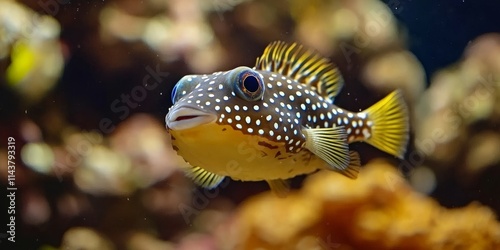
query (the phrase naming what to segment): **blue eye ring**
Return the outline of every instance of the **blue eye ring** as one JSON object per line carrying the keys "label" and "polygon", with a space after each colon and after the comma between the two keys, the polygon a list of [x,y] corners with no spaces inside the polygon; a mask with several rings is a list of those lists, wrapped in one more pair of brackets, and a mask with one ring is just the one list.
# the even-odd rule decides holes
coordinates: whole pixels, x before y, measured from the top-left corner
{"label": "blue eye ring", "polygon": [[176,96],[177,92],[177,89],[179,85],[179,83],[177,83],[172,90],[171,95],[171,100],[173,105],[177,100]]}
{"label": "blue eye ring", "polygon": [[243,99],[250,101],[256,101],[262,99],[263,95],[265,91],[265,86],[263,81],[260,75],[256,71],[249,69],[245,69],[238,74],[234,89],[237,95]]}

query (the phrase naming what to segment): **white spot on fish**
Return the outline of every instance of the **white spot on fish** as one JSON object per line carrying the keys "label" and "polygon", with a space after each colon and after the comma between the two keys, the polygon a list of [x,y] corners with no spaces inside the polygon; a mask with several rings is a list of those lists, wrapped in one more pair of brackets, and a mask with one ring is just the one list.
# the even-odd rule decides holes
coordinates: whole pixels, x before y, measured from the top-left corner
{"label": "white spot on fish", "polygon": [[368,129],[366,128],[365,127],[362,131],[364,138],[367,139],[371,137],[371,135]]}

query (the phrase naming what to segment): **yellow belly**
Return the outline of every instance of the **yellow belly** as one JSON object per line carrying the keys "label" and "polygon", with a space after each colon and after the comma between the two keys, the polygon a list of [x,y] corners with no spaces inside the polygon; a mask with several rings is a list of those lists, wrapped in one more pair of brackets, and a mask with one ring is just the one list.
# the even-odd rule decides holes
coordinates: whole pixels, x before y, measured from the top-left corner
{"label": "yellow belly", "polygon": [[215,123],[211,123],[184,130],[170,131],[173,137],[172,143],[178,150],[178,154],[184,158],[191,165],[200,167],[208,171],[219,175],[228,176],[236,180],[250,181],[254,181],[278,179],[287,179],[302,174],[310,173],[318,169],[327,167],[326,163],[306,149],[304,149],[298,153],[286,153],[285,147],[285,143],[271,141],[263,137],[245,134],[227,125],[223,126]]}

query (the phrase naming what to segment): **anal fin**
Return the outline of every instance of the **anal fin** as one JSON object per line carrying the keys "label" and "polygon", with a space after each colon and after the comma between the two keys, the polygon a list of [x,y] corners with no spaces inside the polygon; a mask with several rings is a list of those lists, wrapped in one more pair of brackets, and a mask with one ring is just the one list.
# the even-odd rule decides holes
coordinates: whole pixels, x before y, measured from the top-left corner
{"label": "anal fin", "polygon": [[276,194],[277,196],[281,198],[285,198],[290,191],[290,187],[289,183],[285,180],[281,179],[277,179],[273,180],[266,180],[266,181],[269,185],[272,192]]}
{"label": "anal fin", "polygon": [[350,152],[349,150],[350,160],[348,167],[344,170],[342,171],[338,171],[342,174],[350,178],[355,179],[356,179],[361,168],[361,162],[359,153],[351,150]]}
{"label": "anal fin", "polygon": [[212,173],[200,167],[196,167],[192,166],[187,170],[187,174],[186,175],[192,179],[194,183],[205,188],[212,189],[216,187],[222,182],[225,177],[226,176],[221,176],[214,173]]}

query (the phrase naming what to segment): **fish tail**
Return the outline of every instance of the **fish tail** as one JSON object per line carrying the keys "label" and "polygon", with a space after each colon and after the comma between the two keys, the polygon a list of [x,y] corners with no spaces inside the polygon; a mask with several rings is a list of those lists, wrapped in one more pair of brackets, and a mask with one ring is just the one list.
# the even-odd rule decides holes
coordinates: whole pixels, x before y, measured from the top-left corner
{"label": "fish tail", "polygon": [[402,94],[400,90],[395,90],[378,102],[364,111],[362,111],[368,115],[368,120],[371,121],[371,136],[366,141],[366,142],[379,149],[402,159],[406,151],[406,147],[409,139],[409,125],[408,110]]}

